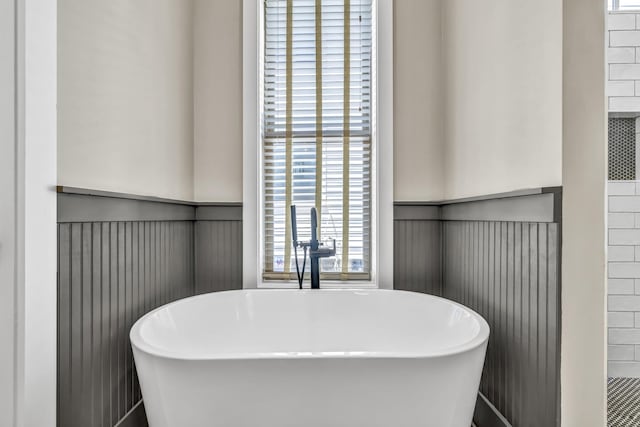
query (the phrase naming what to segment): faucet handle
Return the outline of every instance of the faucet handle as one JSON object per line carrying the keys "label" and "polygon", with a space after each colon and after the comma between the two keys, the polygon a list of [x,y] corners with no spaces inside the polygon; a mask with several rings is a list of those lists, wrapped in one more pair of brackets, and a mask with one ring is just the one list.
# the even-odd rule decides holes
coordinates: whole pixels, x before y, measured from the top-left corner
{"label": "faucet handle", "polygon": [[335,256],[336,254],[336,241],[337,240],[333,239],[332,240],[333,243],[332,248],[326,248],[328,254],[326,255],[324,255],[328,257]]}
{"label": "faucet handle", "polygon": [[310,253],[311,256],[317,257],[319,258],[335,256],[336,252],[336,246],[335,239],[333,239],[333,246],[332,248],[324,246],[325,245],[319,245],[317,249],[312,249]]}
{"label": "faucet handle", "polygon": [[317,249],[318,245],[317,236],[317,226],[318,228],[317,219],[317,211],[315,207],[312,207],[310,211],[311,229],[311,244],[312,248]]}
{"label": "faucet handle", "polygon": [[296,209],[296,205],[291,205],[290,208],[291,217],[292,235],[292,242],[294,247],[298,247],[297,230]]}

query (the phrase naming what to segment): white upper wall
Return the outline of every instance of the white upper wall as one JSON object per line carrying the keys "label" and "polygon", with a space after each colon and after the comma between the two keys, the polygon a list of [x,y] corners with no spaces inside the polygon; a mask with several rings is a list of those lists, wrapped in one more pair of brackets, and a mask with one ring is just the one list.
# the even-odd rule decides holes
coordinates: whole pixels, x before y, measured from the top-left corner
{"label": "white upper wall", "polygon": [[394,2],[394,188],[394,201],[417,201],[440,200],[444,198],[444,183],[445,173],[444,164],[445,144],[443,130],[444,121],[443,98],[442,35],[441,19],[442,15],[442,2],[438,0],[403,0]]}
{"label": "white upper wall", "polygon": [[445,197],[449,199],[504,192],[527,188],[562,185],[562,3],[555,0],[542,0],[526,2],[514,2],[510,0],[448,0],[445,4],[443,24],[445,79]]}
{"label": "white upper wall", "polygon": [[195,0],[194,9],[194,182],[194,196],[196,201],[242,202],[242,23],[242,2],[223,0]]}
{"label": "white upper wall", "polygon": [[[242,35],[241,2],[222,0],[141,0],[136,2],[91,0],[59,0],[59,139],[58,184],[201,201],[242,201]],[[555,0],[533,2],[438,0],[405,0],[394,2],[394,199],[398,201],[429,201],[561,184],[561,94],[562,82],[561,5]]]}
{"label": "white upper wall", "polygon": [[[394,47],[395,51],[394,88],[394,199],[408,201],[434,200],[443,198],[444,181],[443,158],[444,153],[442,103],[441,30],[441,8],[439,0],[403,0],[394,2]],[[194,69],[195,99],[194,194],[197,201],[242,201],[242,23],[240,2],[224,0],[195,0],[195,65]]]}
{"label": "white upper wall", "polygon": [[193,199],[193,107],[192,0],[58,0],[58,184],[62,185],[181,199]]}
{"label": "white upper wall", "polygon": [[607,44],[608,48],[607,56],[608,68],[608,82],[607,87],[609,112],[616,113],[640,113],[640,13],[624,12],[610,12],[608,18]]}

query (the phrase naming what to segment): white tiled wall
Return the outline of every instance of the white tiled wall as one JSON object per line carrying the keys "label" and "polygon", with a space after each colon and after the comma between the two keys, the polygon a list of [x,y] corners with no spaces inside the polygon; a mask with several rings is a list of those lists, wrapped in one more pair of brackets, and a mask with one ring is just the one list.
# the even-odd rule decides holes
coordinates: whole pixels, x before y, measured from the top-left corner
{"label": "white tiled wall", "polygon": [[610,181],[608,185],[609,209],[608,264],[609,270],[608,293],[608,344],[608,376],[613,377],[640,377],[640,181]]}
{"label": "white tiled wall", "polygon": [[609,102],[609,111],[616,113],[627,113],[640,112],[640,13],[618,12],[609,13],[608,52],[609,74],[608,90]]}
{"label": "white tiled wall", "polygon": [[[608,377],[640,377],[640,181],[609,181],[608,267],[609,271],[608,291]],[[640,115],[640,13],[614,12],[609,14],[608,49],[608,70],[609,74],[608,87],[609,111],[613,113],[628,113],[623,116],[632,117]],[[636,171],[640,171],[640,144],[636,143]],[[640,119],[636,119],[636,131],[640,130]],[[640,141],[640,135],[636,134],[636,141]]]}

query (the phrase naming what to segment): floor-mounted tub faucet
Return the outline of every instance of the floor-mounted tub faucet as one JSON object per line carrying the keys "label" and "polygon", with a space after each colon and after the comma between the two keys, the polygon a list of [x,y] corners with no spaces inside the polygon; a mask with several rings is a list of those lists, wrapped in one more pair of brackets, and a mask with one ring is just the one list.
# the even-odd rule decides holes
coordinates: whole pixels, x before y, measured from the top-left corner
{"label": "floor-mounted tub faucet", "polygon": [[[309,250],[309,255],[311,266],[311,289],[320,289],[320,277],[319,258],[335,256],[336,252],[336,248],[335,239],[333,239],[333,247],[329,248],[320,243],[317,238],[317,230],[318,226],[317,219],[317,211],[315,207],[311,207],[311,240],[308,242],[297,241],[296,207],[292,204],[291,209],[292,237],[292,242],[294,247],[296,262],[296,267],[298,274],[299,288],[301,289],[304,276],[304,272],[306,263],[306,257],[307,247]],[[298,246],[304,249],[305,256],[301,275],[299,269],[297,251]]]}

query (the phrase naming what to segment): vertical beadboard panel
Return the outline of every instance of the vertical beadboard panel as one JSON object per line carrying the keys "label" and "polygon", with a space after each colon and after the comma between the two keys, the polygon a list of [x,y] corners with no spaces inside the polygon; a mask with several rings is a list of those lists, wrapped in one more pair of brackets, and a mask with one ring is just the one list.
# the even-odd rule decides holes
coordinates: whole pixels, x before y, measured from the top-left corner
{"label": "vertical beadboard panel", "polygon": [[442,295],[441,264],[441,222],[432,220],[394,220],[394,289],[420,292],[438,295]]}
{"label": "vertical beadboard panel", "polygon": [[[110,305],[111,307],[110,294],[110,253],[109,249],[110,235],[110,223],[99,223],[100,233],[100,260],[101,282],[101,337],[100,341],[101,373],[99,387],[101,396],[100,403],[101,421],[98,425],[106,427],[110,425],[111,419],[111,395],[108,388],[110,383],[111,351],[110,340],[111,326]],[[60,406],[59,411],[62,410]]]}
{"label": "vertical beadboard panel", "polygon": [[71,370],[71,303],[71,275],[70,266],[72,257],[70,251],[72,246],[70,241],[71,233],[71,224],[58,224],[58,231],[58,323],[57,327],[58,333],[57,358],[58,356],[57,385],[58,389],[57,396],[57,422],[58,426],[70,425],[70,411],[60,411],[60,408],[71,408],[71,378],[68,374]]}
{"label": "vertical beadboard panel", "polygon": [[560,324],[559,301],[559,258],[560,254],[559,225],[555,223],[539,223],[460,221],[444,221],[442,233],[444,295],[468,306],[482,315],[490,324],[491,332],[480,390],[514,426],[559,426],[559,329]]}
{"label": "vertical beadboard panel", "polygon": [[62,427],[113,427],[140,401],[141,395],[128,334],[134,322],[145,313],[162,304],[194,294],[194,243],[194,221],[118,221],[103,222],[59,223],[58,229],[58,425]]}
{"label": "vertical beadboard panel", "polygon": [[242,289],[242,221],[234,220],[205,221],[196,221],[196,243],[195,248],[196,270],[196,294],[227,290]]}

